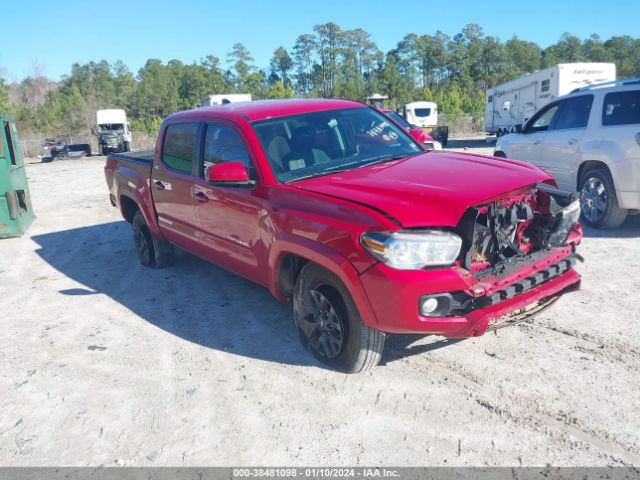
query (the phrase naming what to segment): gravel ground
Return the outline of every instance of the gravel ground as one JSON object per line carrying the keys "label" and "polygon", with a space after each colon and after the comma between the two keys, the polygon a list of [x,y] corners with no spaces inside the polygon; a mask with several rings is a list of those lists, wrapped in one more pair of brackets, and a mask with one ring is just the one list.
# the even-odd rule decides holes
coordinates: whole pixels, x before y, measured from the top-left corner
{"label": "gravel ground", "polygon": [[583,290],[567,296],[532,322],[457,343],[433,336],[390,336],[381,366],[363,375],[346,376],[323,368],[302,349],[293,328],[289,305],[276,302],[264,289],[180,251],[175,268],[156,271],[141,267],[134,252],[130,229],[108,202],[100,157],[27,166],[37,219],[25,238],[0,240],[0,466],[41,465],[222,465],[384,465],[499,466],[640,465],[640,316],[636,298],[640,287],[639,222],[631,218],[623,228],[606,232],[587,231],[581,252],[587,261],[577,267],[583,276]]}

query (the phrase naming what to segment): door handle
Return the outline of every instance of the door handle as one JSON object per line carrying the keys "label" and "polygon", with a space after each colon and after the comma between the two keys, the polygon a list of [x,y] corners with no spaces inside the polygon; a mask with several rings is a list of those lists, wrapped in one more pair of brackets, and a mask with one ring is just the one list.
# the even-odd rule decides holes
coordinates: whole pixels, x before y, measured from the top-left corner
{"label": "door handle", "polygon": [[161,191],[165,190],[165,186],[163,182],[159,180],[156,180],[154,183],[154,185],[156,189]]}
{"label": "door handle", "polygon": [[573,144],[577,143],[577,139],[573,138],[571,139],[569,139],[568,142],[569,145],[573,145]]}
{"label": "door handle", "polygon": [[533,143],[534,145],[538,145],[542,143],[542,141],[540,140],[535,140]]}
{"label": "door handle", "polygon": [[195,192],[194,198],[195,200],[200,202],[205,203],[209,201],[209,198],[205,193],[201,192],[197,192],[196,194]]}

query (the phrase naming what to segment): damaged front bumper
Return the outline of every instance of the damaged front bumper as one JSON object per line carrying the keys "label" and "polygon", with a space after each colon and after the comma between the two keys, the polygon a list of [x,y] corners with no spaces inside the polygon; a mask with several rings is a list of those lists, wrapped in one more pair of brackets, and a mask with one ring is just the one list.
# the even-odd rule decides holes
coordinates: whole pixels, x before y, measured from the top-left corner
{"label": "damaged front bumper", "polygon": [[[532,258],[516,271],[499,278],[484,278],[480,281],[466,270],[461,268],[438,269],[419,271],[403,271],[394,269],[378,263],[361,275],[361,281],[375,313],[377,323],[370,326],[389,333],[430,333],[452,338],[462,338],[482,335],[489,329],[524,320],[544,310],[563,294],[580,289],[580,276],[573,268],[577,258],[571,246],[552,249],[543,259]],[[421,314],[420,306],[426,297],[447,297],[451,299],[448,309],[434,317]]]}

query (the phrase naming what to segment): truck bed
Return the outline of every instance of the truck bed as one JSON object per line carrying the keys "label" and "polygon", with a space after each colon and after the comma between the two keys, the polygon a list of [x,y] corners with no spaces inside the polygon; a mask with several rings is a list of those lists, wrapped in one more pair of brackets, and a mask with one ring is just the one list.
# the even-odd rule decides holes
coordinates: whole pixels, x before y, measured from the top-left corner
{"label": "truck bed", "polygon": [[150,165],[153,163],[154,149],[141,149],[123,153],[109,153],[108,156],[118,160],[130,161],[131,162],[142,163]]}

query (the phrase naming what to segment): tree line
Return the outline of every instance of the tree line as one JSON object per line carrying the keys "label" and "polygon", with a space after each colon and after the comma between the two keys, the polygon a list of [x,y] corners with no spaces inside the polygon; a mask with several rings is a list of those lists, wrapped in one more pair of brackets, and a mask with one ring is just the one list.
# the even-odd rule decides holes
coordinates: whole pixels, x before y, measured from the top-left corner
{"label": "tree line", "polygon": [[189,64],[175,59],[165,63],[157,59],[150,59],[134,75],[121,60],[111,64],[106,61],[73,64],[70,73],[57,82],[49,81],[38,66],[33,74],[19,82],[9,84],[0,77],[0,111],[13,114],[23,135],[33,132],[61,135],[88,130],[94,122],[96,109],[105,108],[125,108],[136,130],[156,132],[163,117],[175,111],[196,107],[205,95],[232,92],[251,93],[253,98],[334,97],[362,100],[374,93],[388,95],[391,108],[410,101],[431,100],[438,102],[441,113],[484,112],[484,91],[488,88],[533,71],[559,63],[587,61],[616,63],[619,78],[640,76],[640,40],[624,34],[604,40],[595,34],[583,40],[566,33],[554,44],[544,49],[535,43],[514,37],[504,42],[495,37],[485,35],[481,26],[471,23],[452,36],[440,31],[426,35],[407,34],[388,52],[382,52],[371,38],[371,34],[361,29],[344,30],[336,23],[315,25],[312,32],[299,35],[292,46],[277,46],[267,68],[258,69],[248,49],[241,43],[236,43],[223,62],[213,54]]}

